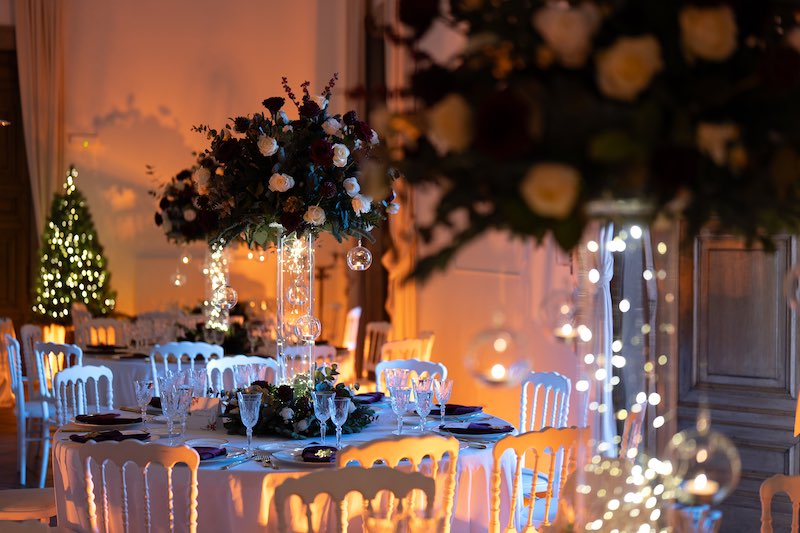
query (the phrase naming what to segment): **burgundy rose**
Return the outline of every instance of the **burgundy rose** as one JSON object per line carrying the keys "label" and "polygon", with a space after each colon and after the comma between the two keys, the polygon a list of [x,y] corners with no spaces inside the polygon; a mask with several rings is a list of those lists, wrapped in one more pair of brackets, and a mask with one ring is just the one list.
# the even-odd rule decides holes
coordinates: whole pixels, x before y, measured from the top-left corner
{"label": "burgundy rose", "polygon": [[163,210],[167,208],[169,206],[169,202],[167,198],[163,196],[159,202],[159,208]]}
{"label": "burgundy rose", "polygon": [[312,119],[316,117],[321,113],[321,109],[317,103],[309,99],[305,99],[299,109],[299,113],[302,118]]}
{"label": "burgundy rose", "polygon": [[284,402],[290,402],[293,398],[293,390],[291,386],[287,385],[280,385],[277,390],[277,395],[280,400]]}
{"label": "burgundy rose", "polygon": [[285,100],[283,97],[271,97],[266,99],[261,103],[274,115],[281,109],[284,104]]}
{"label": "burgundy rose", "polygon": [[529,103],[514,91],[505,88],[488,96],[479,104],[476,129],[477,135],[475,145],[481,151],[498,159],[517,157],[531,148],[532,141],[530,132],[531,110]]}
{"label": "burgundy rose", "polygon": [[186,169],[177,174],[176,179],[179,180],[190,180],[192,176],[192,172],[190,170]]}
{"label": "burgundy rose", "polygon": [[344,124],[351,126],[355,124],[358,120],[358,117],[356,111],[351,110],[344,114],[343,119]]}
{"label": "burgundy rose", "polygon": [[310,151],[310,158],[317,166],[328,166],[332,164],[334,152],[332,144],[323,139],[318,139],[311,144]]}
{"label": "burgundy rose", "polygon": [[283,212],[279,218],[279,223],[283,226],[287,233],[290,233],[298,229],[301,224],[303,220],[301,213],[297,213]]}
{"label": "burgundy rose", "polygon": [[203,233],[208,233],[215,229],[218,223],[218,216],[215,211],[207,210],[199,210],[196,221],[197,225],[203,230]]}
{"label": "burgundy rose", "polygon": [[428,0],[401,0],[399,8],[399,15],[400,21],[414,29],[415,32],[418,36],[424,34],[439,14],[439,2]]}
{"label": "burgundy rose", "polygon": [[217,146],[216,153],[216,157],[219,162],[226,163],[232,160],[239,155],[240,151],[239,141],[236,139],[231,139],[222,142]]}
{"label": "burgundy rose", "polygon": [[359,139],[365,142],[369,142],[372,136],[372,129],[366,122],[362,121],[355,121],[357,122],[353,125],[355,136]]}
{"label": "burgundy rose", "polygon": [[209,209],[211,205],[209,197],[205,195],[197,196],[192,199],[192,204],[202,212]]}
{"label": "burgundy rose", "polygon": [[161,226],[163,223],[163,218],[161,214],[157,212],[156,214],[155,212],[155,223],[157,226]]}
{"label": "burgundy rose", "polygon": [[241,116],[235,118],[234,123],[234,128],[236,132],[242,133],[246,133],[249,128],[251,123],[250,119],[246,117]]}
{"label": "burgundy rose", "polygon": [[335,197],[337,193],[337,188],[334,182],[327,181],[323,182],[320,188],[320,194],[322,198],[327,200],[331,199]]}

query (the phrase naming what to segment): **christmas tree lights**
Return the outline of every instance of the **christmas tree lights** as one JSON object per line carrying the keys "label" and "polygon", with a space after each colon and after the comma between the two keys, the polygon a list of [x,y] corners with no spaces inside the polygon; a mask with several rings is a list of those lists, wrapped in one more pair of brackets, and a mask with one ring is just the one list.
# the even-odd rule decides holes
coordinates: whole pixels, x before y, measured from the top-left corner
{"label": "christmas tree lights", "polygon": [[107,265],[85,198],[75,185],[77,170],[73,166],[68,171],[63,193],[55,195],[51,207],[50,220],[45,229],[39,254],[39,274],[34,286],[34,313],[51,322],[66,323],[70,322],[70,307],[75,301],[84,303],[93,316],[106,315],[114,309],[116,293],[110,289],[110,276]]}

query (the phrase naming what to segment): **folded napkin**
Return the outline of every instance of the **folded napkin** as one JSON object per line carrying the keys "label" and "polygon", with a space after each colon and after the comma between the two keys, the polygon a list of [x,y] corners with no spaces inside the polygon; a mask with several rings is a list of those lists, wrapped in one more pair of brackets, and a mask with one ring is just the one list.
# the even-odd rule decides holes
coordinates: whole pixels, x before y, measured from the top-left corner
{"label": "folded napkin", "polygon": [[226,448],[210,447],[198,446],[193,448],[198,454],[201,460],[207,460],[212,459],[216,457],[222,456],[227,454]]}
{"label": "folded napkin", "polygon": [[315,446],[311,446],[304,448],[301,455],[304,462],[319,463],[332,463],[336,461],[336,448],[331,446],[321,446],[317,445]]}
{"label": "folded napkin", "polygon": [[101,430],[80,435],[76,434],[70,435],[70,440],[81,443],[85,443],[91,440],[96,442],[109,441],[120,441],[129,439],[144,440],[148,439],[151,435],[147,432],[124,434],[118,430]]}
{"label": "folded napkin", "polygon": [[[445,404],[445,416],[457,416],[470,414],[483,411],[481,406],[467,406],[456,404]],[[440,416],[440,410],[437,406],[430,411],[431,416]]]}
{"label": "folded napkin", "polygon": [[440,429],[453,434],[464,434],[468,435],[493,434],[510,433],[515,429],[511,426],[507,425],[494,425],[482,422],[473,422],[475,423],[470,423],[466,426],[460,425],[444,425],[440,426]]}
{"label": "folded napkin", "polygon": [[142,422],[141,418],[120,418],[120,413],[98,413],[100,414],[82,415],[78,415],[74,418],[78,423],[97,425],[106,425],[129,424],[141,423]]}
{"label": "folded napkin", "polygon": [[378,402],[384,399],[384,392],[372,392],[370,393],[363,393],[354,395],[353,400],[358,403],[365,404],[370,404]]}

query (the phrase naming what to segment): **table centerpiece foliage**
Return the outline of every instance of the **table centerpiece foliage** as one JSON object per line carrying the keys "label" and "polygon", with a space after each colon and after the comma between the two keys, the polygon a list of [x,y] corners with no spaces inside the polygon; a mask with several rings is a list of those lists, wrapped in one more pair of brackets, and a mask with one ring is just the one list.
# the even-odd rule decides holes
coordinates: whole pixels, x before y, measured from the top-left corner
{"label": "table centerpiece foliage", "polygon": [[[650,205],[648,217],[684,216],[691,237],[709,223],[770,247],[770,235],[800,230],[800,33],[798,12],[785,2],[590,0],[464,0],[440,2],[401,0],[399,14],[404,28],[389,31],[390,38],[408,46],[417,64],[409,89],[422,105],[418,112],[393,119],[395,134],[405,140],[399,168],[411,183],[434,181],[443,187],[434,222],[420,233],[429,239],[435,227],[453,226],[454,215],[466,215],[451,243],[419,263],[416,274],[424,276],[446,265],[460,247],[489,229],[504,229],[515,235],[541,240],[550,234],[565,251],[574,248],[600,200],[631,199]],[[444,25],[463,35],[466,44],[457,59],[442,65],[424,50],[432,29]]]}
{"label": "table centerpiece foliage", "polygon": [[[275,385],[262,381],[257,381],[243,391],[248,392],[262,392],[262,405],[258,421],[253,430],[253,434],[259,436],[275,436],[296,439],[304,439],[321,435],[319,421],[315,418],[309,381],[304,376],[297,376],[291,384]],[[342,383],[334,383],[338,374],[337,365],[315,370],[314,381],[315,391],[332,391],[338,397],[351,399],[351,411],[342,430],[345,434],[358,433],[376,419],[375,411],[368,406],[353,401],[354,391]],[[228,404],[224,416],[228,418],[224,425],[230,434],[244,435],[246,430],[239,415],[236,391],[228,392]]]}
{"label": "table centerpiece foliage", "polygon": [[216,233],[219,220],[215,211],[199,208],[198,203],[199,194],[192,177],[196,168],[181,171],[157,189],[149,192],[158,199],[158,210],[155,214],[154,218],[156,225],[162,228],[168,240],[177,244],[186,244],[197,241],[208,240],[209,235]]}

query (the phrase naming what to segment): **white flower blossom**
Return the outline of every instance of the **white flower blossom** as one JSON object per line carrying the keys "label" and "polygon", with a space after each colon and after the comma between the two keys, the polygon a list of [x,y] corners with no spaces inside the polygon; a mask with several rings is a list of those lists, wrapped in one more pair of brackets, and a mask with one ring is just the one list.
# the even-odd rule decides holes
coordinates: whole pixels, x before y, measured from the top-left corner
{"label": "white flower blossom", "polygon": [[370,140],[370,144],[373,145],[378,145],[380,141],[379,142],[379,137],[377,132],[373,129],[371,135]]}
{"label": "white flower blossom", "polygon": [[278,144],[276,140],[272,137],[263,134],[260,135],[257,143],[260,153],[264,156],[271,156],[275,154],[278,150]]}
{"label": "white flower blossom", "polygon": [[679,16],[682,43],[687,54],[691,57],[696,57],[703,60],[719,62],[727,60],[734,52],[737,46],[737,28],[735,14],[730,6],[725,5],[707,7],[687,6],[682,9]]}
{"label": "white flower blossom", "polygon": [[340,136],[341,132],[342,124],[337,119],[333,118],[329,118],[323,123],[322,128],[324,132],[328,135],[333,136]]}
{"label": "white flower blossom", "polygon": [[391,215],[396,215],[399,211],[401,206],[397,203],[393,202],[389,203],[386,209],[386,212]]}
{"label": "white flower blossom", "polygon": [[326,108],[328,104],[328,100],[327,99],[324,95],[320,94],[321,95],[317,95],[311,96],[311,100],[315,102],[318,105],[320,109],[324,109]]}
{"label": "white flower blossom", "polygon": [[592,47],[592,37],[599,26],[601,17],[599,10],[595,4],[587,2],[574,6],[560,3],[547,3],[535,13],[532,22],[534,27],[562,65],[568,68],[579,68],[583,67]]}
{"label": "white flower blossom", "polygon": [[321,226],[325,223],[326,219],[326,215],[324,209],[320,207],[315,205],[310,205],[307,210],[303,217],[304,221],[310,224],[317,226]]}
{"label": "white flower blossom", "polygon": [[360,185],[358,182],[356,177],[346,178],[343,182],[343,186],[347,194],[351,197],[355,197],[360,191]]}
{"label": "white flower blossom", "polygon": [[540,216],[558,219],[564,219],[571,213],[577,200],[581,181],[579,173],[574,167],[560,163],[549,162],[535,164],[527,173],[520,186],[520,191],[523,199],[531,210]]}
{"label": "white flower blossom", "polygon": [[279,414],[283,419],[288,421],[292,419],[294,415],[294,413],[292,409],[288,407],[284,407],[279,413]]}
{"label": "white flower blossom", "polygon": [[193,209],[191,208],[187,208],[183,211],[183,215],[184,219],[188,222],[191,222],[195,220],[197,216],[197,212]]}
{"label": "white flower blossom", "polygon": [[211,177],[211,173],[208,168],[204,167],[199,167],[193,174],[192,180],[195,184],[199,194],[203,195],[208,193],[208,187]]}
{"label": "white flower blossom", "polygon": [[365,214],[370,212],[371,208],[372,198],[369,196],[358,194],[353,197],[351,202],[354,212],[358,218],[363,213]]}
{"label": "white flower blossom", "polygon": [[334,166],[341,168],[346,166],[350,152],[348,148],[343,144],[338,143],[333,145],[333,162]]}
{"label": "white flower blossom", "polygon": [[308,429],[309,425],[308,419],[303,419],[294,424],[294,428],[295,432],[300,433],[305,431]]}
{"label": "white flower blossom", "polygon": [[644,90],[649,86],[653,78],[663,67],[660,45],[657,39],[651,35],[646,35],[639,37],[621,37],[613,45],[597,54],[597,77],[600,90],[608,97],[624,101],[632,101]]}
{"label": "white flower blossom", "polygon": [[270,177],[268,186],[269,190],[276,192],[285,192],[295,186],[295,181],[293,177],[283,173],[275,173]]}

